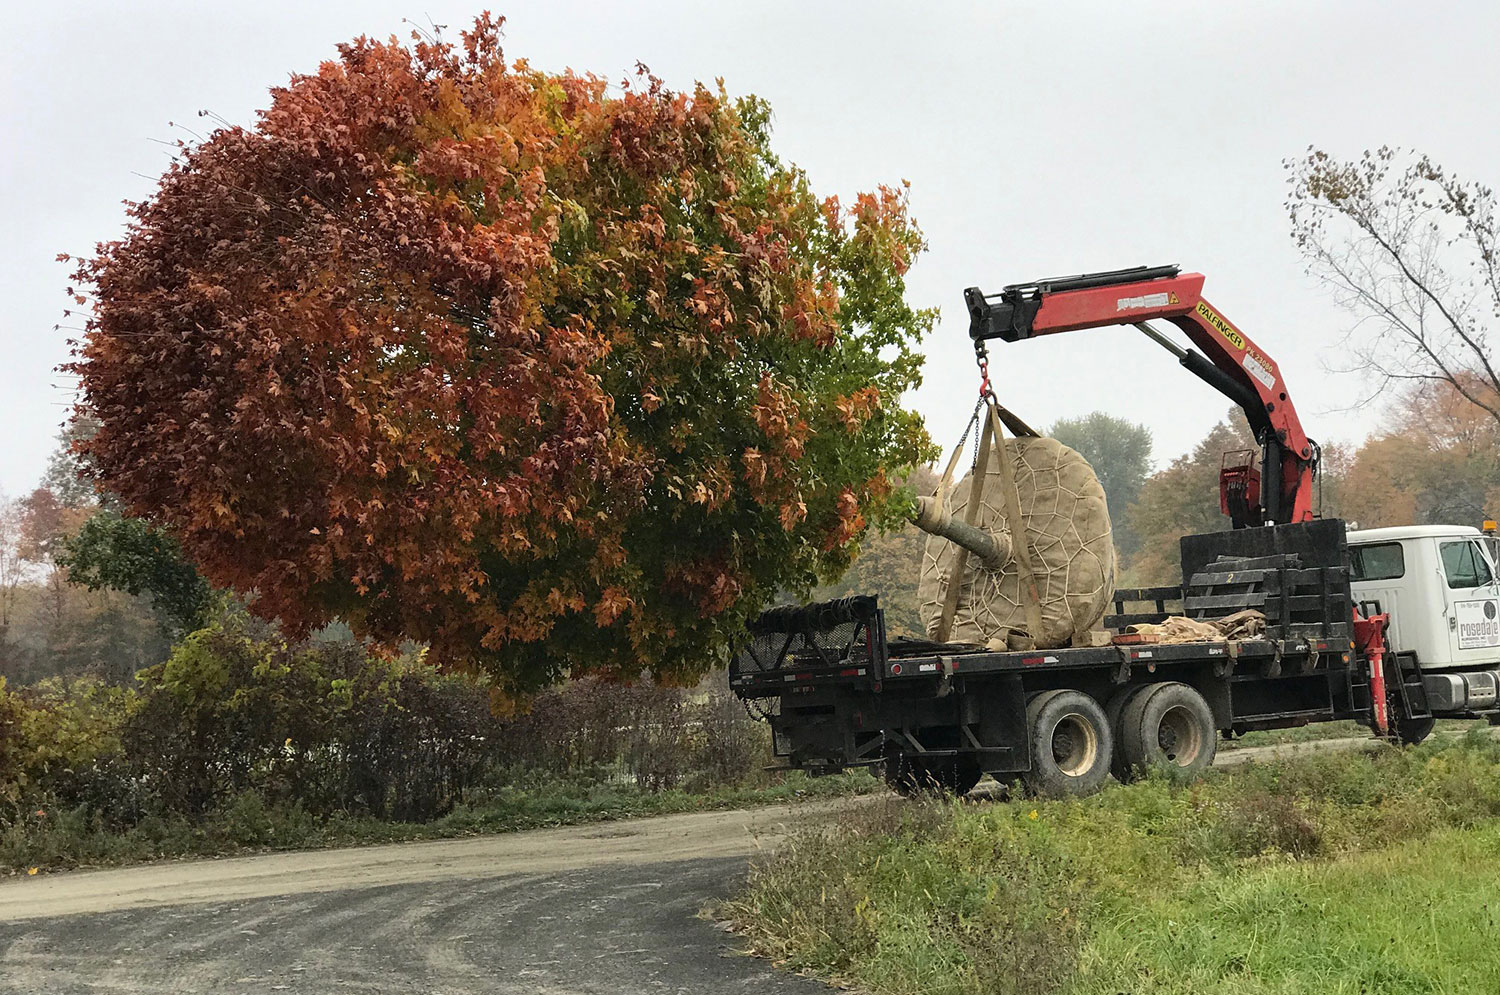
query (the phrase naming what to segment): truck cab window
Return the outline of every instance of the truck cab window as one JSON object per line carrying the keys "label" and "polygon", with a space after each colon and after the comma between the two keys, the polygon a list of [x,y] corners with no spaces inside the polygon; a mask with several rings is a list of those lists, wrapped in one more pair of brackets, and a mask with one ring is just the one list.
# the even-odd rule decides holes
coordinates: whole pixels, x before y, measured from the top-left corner
{"label": "truck cab window", "polygon": [[1381,543],[1369,545],[1350,547],[1351,581],[1366,581],[1396,579],[1404,577],[1404,557],[1401,543]]}
{"label": "truck cab window", "polygon": [[1464,589],[1482,586],[1492,581],[1491,571],[1476,543],[1466,540],[1441,544],[1440,552],[1448,587],[1452,589]]}

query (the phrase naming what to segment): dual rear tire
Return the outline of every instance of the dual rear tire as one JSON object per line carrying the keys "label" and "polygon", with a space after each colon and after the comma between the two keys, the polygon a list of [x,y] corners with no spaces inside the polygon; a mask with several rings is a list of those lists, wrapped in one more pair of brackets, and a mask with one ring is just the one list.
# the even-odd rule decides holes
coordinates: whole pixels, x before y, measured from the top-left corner
{"label": "dual rear tire", "polygon": [[1111,700],[1108,710],[1118,745],[1111,770],[1119,780],[1129,782],[1153,767],[1161,766],[1192,776],[1211,766],[1216,753],[1216,724],[1207,702],[1197,690],[1188,685],[1174,682],[1163,682],[1121,691]]}
{"label": "dual rear tire", "polygon": [[[1160,764],[1191,776],[1212,764],[1216,751],[1216,724],[1205,698],[1189,684],[1163,682],[1122,690],[1105,706],[1081,691],[1061,689],[1040,692],[1029,700],[1026,715],[1032,766],[1021,779],[1031,793],[1047,797],[1079,797],[1098,791],[1112,772],[1120,781],[1130,781]],[[886,756],[885,778],[888,785],[905,796],[934,792],[964,795],[976,785],[982,775],[977,759],[961,756],[920,756],[897,751]]]}
{"label": "dual rear tire", "polygon": [[1115,748],[1113,732],[1104,710],[1093,697],[1075,690],[1053,690],[1039,693],[1032,698],[1027,707],[1027,723],[1032,761],[1031,770],[1022,776],[1023,782],[1032,793],[1048,797],[1083,796],[1099,790],[1108,776]]}
{"label": "dual rear tire", "polygon": [[1121,691],[1103,708],[1090,696],[1075,690],[1045,691],[1033,697],[1026,709],[1033,767],[1022,779],[1032,793],[1050,797],[1083,796],[1098,790],[1111,773],[1125,783],[1154,767],[1164,766],[1190,777],[1211,766],[1216,753],[1217,727],[1208,703],[1194,687],[1176,682],[1162,682]]}

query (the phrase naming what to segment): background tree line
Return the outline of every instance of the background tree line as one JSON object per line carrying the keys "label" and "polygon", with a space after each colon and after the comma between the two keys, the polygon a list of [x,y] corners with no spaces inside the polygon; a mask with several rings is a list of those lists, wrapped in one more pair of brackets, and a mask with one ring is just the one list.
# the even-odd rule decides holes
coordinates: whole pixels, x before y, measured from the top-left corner
{"label": "background tree line", "polygon": [[[112,684],[128,684],[137,671],[165,660],[175,640],[192,631],[212,600],[211,592],[166,536],[95,501],[90,491],[73,484],[68,451],[61,447],[43,484],[25,497],[0,502],[0,674],[16,686],[49,678],[96,678]],[[1315,507],[1324,517],[1342,517],[1358,528],[1437,523],[1475,525],[1500,513],[1500,427],[1486,411],[1443,384],[1423,382],[1395,390],[1386,408],[1389,428],[1356,446],[1325,442]],[[1217,503],[1217,477],[1224,452],[1256,447],[1242,416],[1233,410],[1191,450],[1154,469],[1150,430],[1103,412],[1055,423],[1048,433],[1081,451],[1095,468],[1108,496],[1120,558],[1120,586],[1176,583],[1179,577],[1177,541],[1184,535],[1228,527]],[[910,526],[868,539],[853,566],[840,580],[817,590],[819,598],[871,591],[881,594],[893,634],[921,635],[915,595],[925,535]],[[906,480],[919,494],[933,491],[938,477],[932,467],[918,467]],[[322,639],[351,639],[347,629],[335,625]]]}

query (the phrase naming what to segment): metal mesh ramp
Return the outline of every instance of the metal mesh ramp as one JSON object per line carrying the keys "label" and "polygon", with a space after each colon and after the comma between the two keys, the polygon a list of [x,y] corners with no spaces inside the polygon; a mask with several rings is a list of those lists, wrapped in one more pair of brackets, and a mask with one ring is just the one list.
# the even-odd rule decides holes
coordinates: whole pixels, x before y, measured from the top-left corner
{"label": "metal mesh ramp", "polygon": [[772,607],[747,626],[749,637],[734,655],[730,665],[731,677],[789,669],[831,668],[857,664],[875,664],[883,667],[885,650],[883,618],[874,595],[861,595],[803,606]]}

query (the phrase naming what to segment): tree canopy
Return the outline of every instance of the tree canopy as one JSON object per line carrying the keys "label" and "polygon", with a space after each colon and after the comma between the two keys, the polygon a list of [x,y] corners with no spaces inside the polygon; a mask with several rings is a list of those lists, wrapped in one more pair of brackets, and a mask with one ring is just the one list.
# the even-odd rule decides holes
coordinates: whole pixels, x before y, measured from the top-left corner
{"label": "tree canopy", "polygon": [[1294,238],[1311,270],[1358,319],[1344,339],[1347,368],[1367,375],[1376,393],[1385,392],[1393,427],[1366,441],[1348,460],[1339,504],[1343,516],[1364,526],[1422,523],[1477,524],[1500,504],[1500,360],[1493,348],[1500,321],[1500,259],[1493,188],[1458,175],[1424,154],[1384,147],[1345,161],[1314,147],[1301,159],[1287,161],[1290,188],[1287,203]]}
{"label": "tree canopy", "polygon": [[1135,501],[1151,469],[1152,434],[1146,426],[1113,416],[1100,410],[1078,418],[1062,419],[1053,424],[1047,434],[1077,451],[1090,463],[1103,487],[1114,524],[1115,543],[1122,553],[1129,555],[1139,546],[1139,538],[1133,530],[1126,511]]}
{"label": "tree canopy", "polygon": [[710,664],[747,617],[780,589],[801,592],[845,568],[868,527],[896,522],[904,503],[886,474],[930,455],[921,422],[898,402],[920,377],[915,344],[932,320],[904,302],[904,274],[924,245],[900,186],[860,195],[849,204],[815,195],[805,175],[770,151],[767,106],[704,86],[676,93],[643,70],[614,89],[598,76],[544,72],[502,56],[499,20],[484,16],[460,40],[352,41],[314,74],[293,76],[252,127],[225,127],[180,154],[149,201],[131,206],[128,233],[78,264],[79,299],[93,308],[73,369],[98,431],[78,444],[87,471],[132,515],[170,532],[211,583],[250,595],[254,609],[300,635],[337,616],[376,641],[427,640],[437,660],[481,665],[503,690],[524,691],[580,669],[687,677]]}
{"label": "tree canopy", "polygon": [[135,596],[149,595],[153,612],[166,632],[177,639],[205,625],[213,594],[201,574],[184,559],[175,540],[138,518],[124,518],[110,509],[100,509],[85,520],[65,542],[57,557],[58,563],[69,571],[69,581],[92,590],[109,589]]}
{"label": "tree canopy", "polygon": [[[1355,453],[1348,469],[1339,510],[1342,516],[1364,528],[1411,524],[1449,524],[1476,525],[1500,513],[1500,433],[1486,409],[1439,381],[1411,384],[1395,393],[1388,408],[1391,430],[1366,440]],[[1488,400],[1484,384],[1470,381],[1469,393]]]}
{"label": "tree canopy", "polygon": [[1222,514],[1219,504],[1219,473],[1224,452],[1255,448],[1255,443],[1240,409],[1232,409],[1227,420],[1216,424],[1191,452],[1173,459],[1167,467],[1146,480],[1135,503],[1127,511],[1125,517],[1134,533],[1142,538],[1139,550],[1128,566],[1131,575],[1142,585],[1181,583],[1179,540],[1185,535],[1221,531],[1230,528],[1230,520]]}

